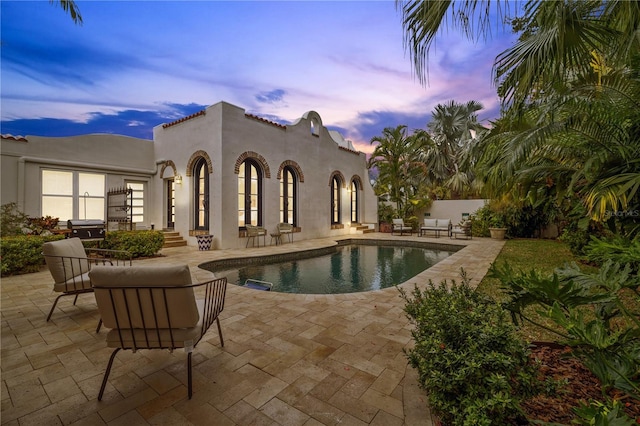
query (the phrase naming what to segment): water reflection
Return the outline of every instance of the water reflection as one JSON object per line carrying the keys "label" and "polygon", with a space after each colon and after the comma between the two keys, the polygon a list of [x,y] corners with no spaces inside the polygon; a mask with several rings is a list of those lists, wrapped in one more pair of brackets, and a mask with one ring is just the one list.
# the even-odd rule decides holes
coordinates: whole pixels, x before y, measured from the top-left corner
{"label": "water reflection", "polygon": [[330,294],[368,291],[393,286],[409,279],[450,255],[451,251],[408,247],[365,245],[350,245],[337,248],[335,253],[309,258],[264,265],[251,265],[235,270],[217,271],[216,276],[226,276],[229,282],[241,285],[248,279],[256,279],[273,283],[272,291],[308,294]]}

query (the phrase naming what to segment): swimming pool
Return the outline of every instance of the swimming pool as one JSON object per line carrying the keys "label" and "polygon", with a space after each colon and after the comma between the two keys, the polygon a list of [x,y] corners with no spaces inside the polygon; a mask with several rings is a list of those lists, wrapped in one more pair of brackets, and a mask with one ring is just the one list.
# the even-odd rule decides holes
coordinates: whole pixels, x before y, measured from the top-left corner
{"label": "swimming pool", "polygon": [[273,283],[272,291],[291,293],[312,294],[329,294],[363,292],[390,287],[406,281],[452,254],[456,250],[451,248],[425,248],[418,245],[410,246],[388,245],[384,243],[368,244],[346,244],[315,251],[289,254],[292,259],[283,259],[282,255],[270,259],[269,257],[244,259],[237,259],[236,265],[230,266],[218,261],[199,266],[215,273],[217,277],[226,276],[229,283],[241,285],[248,279],[264,281]]}

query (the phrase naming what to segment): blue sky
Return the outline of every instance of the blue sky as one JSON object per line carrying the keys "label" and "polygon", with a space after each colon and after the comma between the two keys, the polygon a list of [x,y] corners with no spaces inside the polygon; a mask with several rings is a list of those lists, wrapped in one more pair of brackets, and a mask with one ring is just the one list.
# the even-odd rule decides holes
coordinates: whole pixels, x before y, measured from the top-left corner
{"label": "blue sky", "polygon": [[371,151],[369,140],[388,126],[407,125],[410,129],[425,128],[434,106],[452,99],[461,102],[477,100],[485,106],[479,117],[486,120],[498,117],[498,98],[490,76],[494,57],[512,43],[515,37],[503,31],[476,45],[453,31],[443,33],[429,59],[429,83],[422,86],[413,73],[410,57],[403,44],[401,16],[392,0],[366,1],[77,1],[85,23],[76,26],[62,9],[45,1],[0,1],[1,22],[1,133],[17,135],[66,136],[90,133],[114,133],[152,139],[152,127],[188,115],[220,101],[230,102],[254,114],[286,125],[311,110],[317,111],[327,127],[338,130],[364,152]]}

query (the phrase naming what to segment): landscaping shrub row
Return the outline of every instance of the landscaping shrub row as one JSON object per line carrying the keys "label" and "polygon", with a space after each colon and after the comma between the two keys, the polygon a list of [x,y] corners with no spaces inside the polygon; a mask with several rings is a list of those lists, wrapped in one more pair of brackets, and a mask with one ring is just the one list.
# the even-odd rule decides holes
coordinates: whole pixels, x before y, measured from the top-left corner
{"label": "landscaping shrub row", "polygon": [[[1,275],[6,276],[37,272],[44,263],[44,259],[42,255],[42,246],[45,242],[63,239],[63,236],[55,235],[21,235],[17,236],[9,236],[0,238]],[[107,233],[104,241],[88,241],[82,243],[87,247],[97,247],[115,250],[124,250],[130,253],[134,258],[155,256],[160,250],[164,243],[164,236],[161,231],[147,230],[143,231],[112,231]]]}

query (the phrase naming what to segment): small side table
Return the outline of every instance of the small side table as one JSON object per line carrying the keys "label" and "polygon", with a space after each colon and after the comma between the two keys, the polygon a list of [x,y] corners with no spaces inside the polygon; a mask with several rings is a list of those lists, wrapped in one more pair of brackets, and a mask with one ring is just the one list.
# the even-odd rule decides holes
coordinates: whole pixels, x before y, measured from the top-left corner
{"label": "small side table", "polygon": [[271,239],[270,243],[272,246],[275,240],[275,245],[283,244],[282,243],[282,234],[280,233],[270,233]]}

